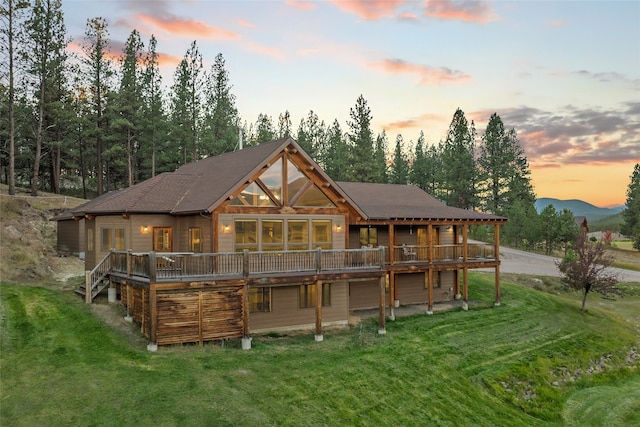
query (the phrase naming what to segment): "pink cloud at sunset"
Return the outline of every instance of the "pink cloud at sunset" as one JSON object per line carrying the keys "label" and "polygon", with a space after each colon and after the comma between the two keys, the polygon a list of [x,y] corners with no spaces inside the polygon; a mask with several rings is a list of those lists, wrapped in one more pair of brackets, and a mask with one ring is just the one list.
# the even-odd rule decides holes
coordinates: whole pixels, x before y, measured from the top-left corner
{"label": "pink cloud at sunset", "polygon": [[306,11],[315,10],[318,6],[312,2],[308,0],[287,0],[286,3],[287,5],[297,9]]}
{"label": "pink cloud at sunset", "polygon": [[259,44],[253,42],[249,42],[244,45],[249,51],[263,55],[264,55],[278,59],[283,59],[285,56],[283,52],[279,49]]}
{"label": "pink cloud at sunset", "polygon": [[332,3],[338,7],[341,11],[355,14],[366,20],[373,20],[385,17],[391,17],[395,12],[396,8],[400,6],[404,3],[403,0],[331,0]]}
{"label": "pink cloud at sunset", "polygon": [[240,19],[236,22],[241,26],[247,28],[253,28],[257,27],[253,23],[243,19]]}
{"label": "pink cloud at sunset", "polygon": [[446,67],[436,68],[422,65],[414,64],[398,59],[385,59],[368,65],[371,68],[377,69],[390,74],[408,74],[416,77],[419,85],[432,85],[436,86],[448,83],[458,83],[467,81],[471,79],[470,75],[458,70],[453,70]]}
{"label": "pink cloud at sunset", "polygon": [[552,27],[559,27],[564,26],[568,23],[567,22],[566,20],[561,20],[561,19],[559,20],[555,20],[550,22],[548,25]]}
{"label": "pink cloud at sunset", "polygon": [[194,37],[199,37],[207,39],[226,40],[237,40],[242,38],[239,34],[220,28],[208,25],[200,21],[182,18],[174,16],[160,17],[148,15],[136,14],[136,19],[146,24],[174,35],[180,35]]}
{"label": "pink cloud at sunset", "polygon": [[482,1],[477,1],[465,0],[461,1],[449,0],[427,0],[424,8],[426,17],[435,18],[441,20],[459,20],[467,22],[481,23],[485,23],[497,20],[498,16],[494,13],[486,2]]}

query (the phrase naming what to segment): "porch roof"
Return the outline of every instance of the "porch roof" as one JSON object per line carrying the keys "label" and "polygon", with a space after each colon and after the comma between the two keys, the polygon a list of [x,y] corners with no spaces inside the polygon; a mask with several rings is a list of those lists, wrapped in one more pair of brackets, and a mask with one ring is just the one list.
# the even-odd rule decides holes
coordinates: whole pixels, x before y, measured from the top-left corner
{"label": "porch roof", "polygon": [[504,222],[506,218],[495,215],[481,213],[470,210],[447,206],[421,189],[412,185],[403,185],[368,183],[345,182],[336,183],[345,191],[370,220],[418,219],[427,220],[473,220],[481,222]]}

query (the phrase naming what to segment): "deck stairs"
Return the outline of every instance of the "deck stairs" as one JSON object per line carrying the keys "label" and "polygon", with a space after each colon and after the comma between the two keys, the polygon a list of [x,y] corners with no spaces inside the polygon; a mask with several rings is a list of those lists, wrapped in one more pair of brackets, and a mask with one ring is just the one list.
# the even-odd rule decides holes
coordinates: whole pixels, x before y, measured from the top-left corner
{"label": "deck stairs", "polygon": [[[91,303],[95,297],[101,293],[110,283],[108,276],[112,270],[111,257],[111,253],[108,253],[96,266],[93,270],[85,272],[85,284],[75,291],[75,293],[84,297],[86,302]],[[90,288],[90,293],[86,291]]]}

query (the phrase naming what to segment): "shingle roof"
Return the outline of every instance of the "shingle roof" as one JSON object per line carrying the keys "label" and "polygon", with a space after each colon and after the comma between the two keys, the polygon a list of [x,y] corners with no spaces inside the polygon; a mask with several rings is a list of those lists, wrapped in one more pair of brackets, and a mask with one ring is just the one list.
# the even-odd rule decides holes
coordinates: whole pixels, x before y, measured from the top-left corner
{"label": "shingle roof", "polygon": [[164,173],[138,184],[121,190],[113,191],[98,197],[72,210],[75,215],[119,213],[147,213],[151,212],[175,214],[183,214],[208,211],[215,205],[228,196],[237,187],[245,183],[247,178],[251,176],[271,158],[294,140],[288,138],[273,141],[241,150],[203,159],[182,166],[172,173]]}
{"label": "shingle roof", "polygon": [[[163,173],[136,185],[102,195],[72,210],[74,216],[105,214],[134,213],[161,213],[177,215],[211,211],[258,172],[271,159],[292,143],[299,148],[293,139],[286,138],[204,159],[184,165],[171,173]],[[375,220],[396,219],[463,219],[484,221],[488,220],[501,221],[505,218],[447,206],[417,187],[404,185],[340,182],[336,188],[353,208],[367,219]]]}
{"label": "shingle roof", "polygon": [[366,215],[371,220],[409,219],[440,220],[446,219],[451,220],[506,221],[506,218],[453,207],[449,207],[419,188],[411,185],[400,185],[368,183],[338,182],[337,184],[342,188]]}

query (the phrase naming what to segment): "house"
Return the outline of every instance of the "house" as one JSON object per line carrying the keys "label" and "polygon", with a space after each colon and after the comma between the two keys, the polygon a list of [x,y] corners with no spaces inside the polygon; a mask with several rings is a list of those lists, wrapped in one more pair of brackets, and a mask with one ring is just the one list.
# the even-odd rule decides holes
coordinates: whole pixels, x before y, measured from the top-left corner
{"label": "house", "polygon": [[[105,194],[76,208],[69,215],[58,217],[58,242],[65,242],[74,223],[78,234],[84,233],[87,282],[85,297],[88,302],[105,287],[119,291],[120,301],[150,341],[150,348],[168,344],[242,338],[243,348],[250,348],[251,333],[307,328],[315,330],[316,341],[322,340],[324,327],[347,324],[351,310],[379,308],[381,333],[385,333],[385,321],[400,304],[426,303],[431,313],[435,302],[460,299],[467,303],[467,271],[472,268],[494,268],[496,304],[500,303],[499,228],[506,218],[446,206],[423,191],[413,186],[360,183],[334,182],[290,137],[187,164],[170,173],[163,173],[134,186]],[[471,225],[494,227],[495,245],[478,244],[468,241],[468,230]]]}

